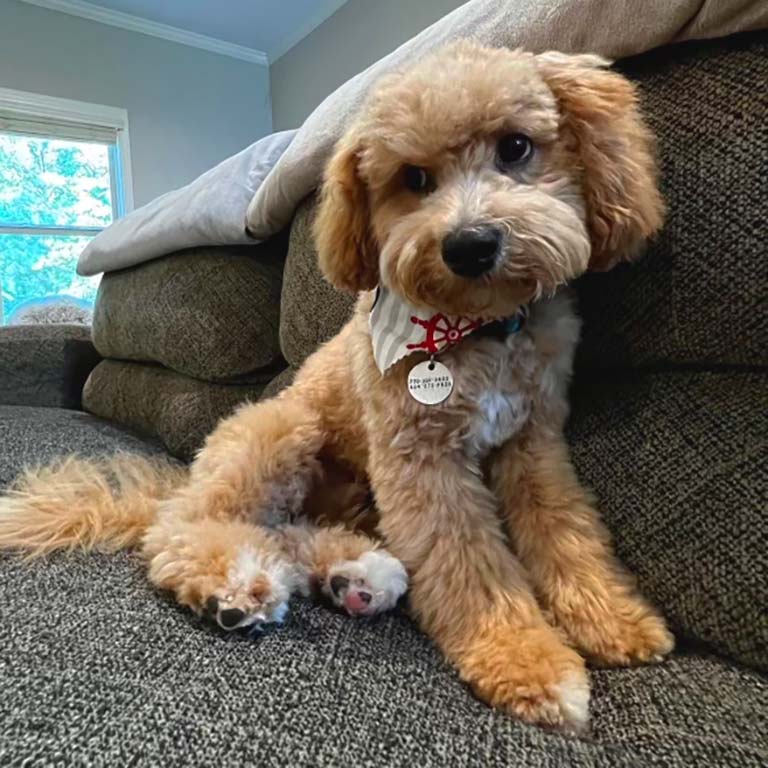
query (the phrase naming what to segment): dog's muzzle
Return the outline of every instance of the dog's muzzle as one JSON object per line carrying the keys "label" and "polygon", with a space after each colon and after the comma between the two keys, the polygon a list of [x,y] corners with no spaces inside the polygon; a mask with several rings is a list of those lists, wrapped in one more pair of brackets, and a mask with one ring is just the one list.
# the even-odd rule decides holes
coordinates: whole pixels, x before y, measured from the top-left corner
{"label": "dog's muzzle", "polygon": [[493,227],[483,227],[463,230],[446,236],[442,244],[442,256],[445,263],[454,273],[462,277],[478,277],[493,268],[500,252],[502,237],[501,232]]}

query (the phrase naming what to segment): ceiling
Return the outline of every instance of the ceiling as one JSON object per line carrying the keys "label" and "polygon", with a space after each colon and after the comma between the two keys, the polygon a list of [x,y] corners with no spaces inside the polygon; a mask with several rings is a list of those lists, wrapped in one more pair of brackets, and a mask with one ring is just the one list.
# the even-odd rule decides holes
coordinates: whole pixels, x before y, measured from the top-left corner
{"label": "ceiling", "polygon": [[344,4],[348,0],[161,0],[90,0],[86,1],[49,0],[48,7],[77,14],[78,8],[87,13],[90,6],[118,12],[265,53],[271,63],[292,47]]}

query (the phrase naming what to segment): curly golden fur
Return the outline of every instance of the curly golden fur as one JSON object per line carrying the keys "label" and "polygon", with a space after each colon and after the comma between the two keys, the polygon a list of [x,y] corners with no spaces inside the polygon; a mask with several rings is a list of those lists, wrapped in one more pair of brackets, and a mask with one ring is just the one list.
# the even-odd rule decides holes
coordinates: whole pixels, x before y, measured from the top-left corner
{"label": "curly golden fur", "polygon": [[[487,49],[465,41],[382,80],[328,164],[315,229],[322,271],[336,287],[361,293],[354,316],[340,333],[307,360],[292,386],[271,401],[245,406],[215,429],[182,483],[162,491],[157,516],[138,511],[152,580],[198,611],[225,592],[243,543],[261,552],[262,522],[316,508],[306,498],[324,478],[327,457],[371,483],[385,546],[408,568],[413,615],[481,698],[529,722],[580,729],[587,721],[589,690],[585,659],[612,666],[659,660],[674,643],[660,615],[637,593],[629,575],[616,560],[591,496],[578,484],[561,431],[567,414],[567,386],[580,326],[562,286],[588,269],[605,269],[636,254],[642,242],[660,228],[664,208],[657,189],[651,137],[639,115],[634,87],[597,57]],[[530,302],[530,318],[523,332],[503,339],[474,335],[441,355],[456,381],[449,399],[434,408],[413,401],[406,390],[407,371],[426,356],[414,353],[382,375],[374,363],[367,319],[378,283],[414,305],[446,313],[505,317]],[[78,541],[77,524],[54,528],[36,500],[50,479],[42,478],[13,500],[0,502],[0,545],[44,548]],[[457,274],[445,261],[445,239],[458,232],[471,233],[492,228],[499,243],[493,267],[474,277]],[[527,137],[532,150],[523,163],[500,161],[500,142],[510,134]],[[373,546],[366,538],[360,551],[313,557],[324,574],[330,561],[359,558]],[[236,603],[246,613],[254,611],[252,583]],[[414,167],[424,186],[414,190],[407,168]],[[109,525],[96,522],[92,529],[111,535]]]}

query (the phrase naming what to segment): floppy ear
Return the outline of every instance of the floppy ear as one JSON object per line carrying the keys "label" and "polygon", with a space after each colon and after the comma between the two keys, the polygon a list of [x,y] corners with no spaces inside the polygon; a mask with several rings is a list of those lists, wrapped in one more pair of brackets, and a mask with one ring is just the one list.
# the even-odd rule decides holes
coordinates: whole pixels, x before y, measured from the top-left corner
{"label": "floppy ear", "polygon": [[607,70],[608,61],[593,55],[568,55],[551,52],[536,56],[537,66],[558,101],[562,116],[561,132],[577,153],[583,174],[583,183],[592,248],[589,269],[606,271],[622,260],[628,260],[636,256],[643,242],[658,231],[663,223],[664,203],[658,188],[653,135],[641,119],[634,86],[620,74]]}
{"label": "floppy ear", "polygon": [[318,211],[314,223],[314,234],[317,247],[320,267],[326,279],[337,288],[353,292],[374,288],[378,282],[378,258],[376,245],[370,228],[370,215],[367,190],[358,172],[358,164],[361,147],[357,137],[352,132],[341,139],[337,145],[325,171]]}

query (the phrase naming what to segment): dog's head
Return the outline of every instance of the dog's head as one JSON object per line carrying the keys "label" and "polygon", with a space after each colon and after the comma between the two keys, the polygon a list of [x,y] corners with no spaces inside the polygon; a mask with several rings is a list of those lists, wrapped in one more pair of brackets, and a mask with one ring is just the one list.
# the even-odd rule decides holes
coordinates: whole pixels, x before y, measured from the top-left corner
{"label": "dog's head", "polygon": [[359,292],[381,282],[413,304],[455,314],[507,315],[526,302],[591,269],[603,270],[636,254],[641,243],[660,228],[664,207],[657,187],[652,138],[639,116],[634,86],[594,55],[533,54],[462,43],[448,47],[404,72],[387,76],[380,82],[354,125],[338,144],[326,170],[315,230],[321,267],[327,279],[339,288]]}

